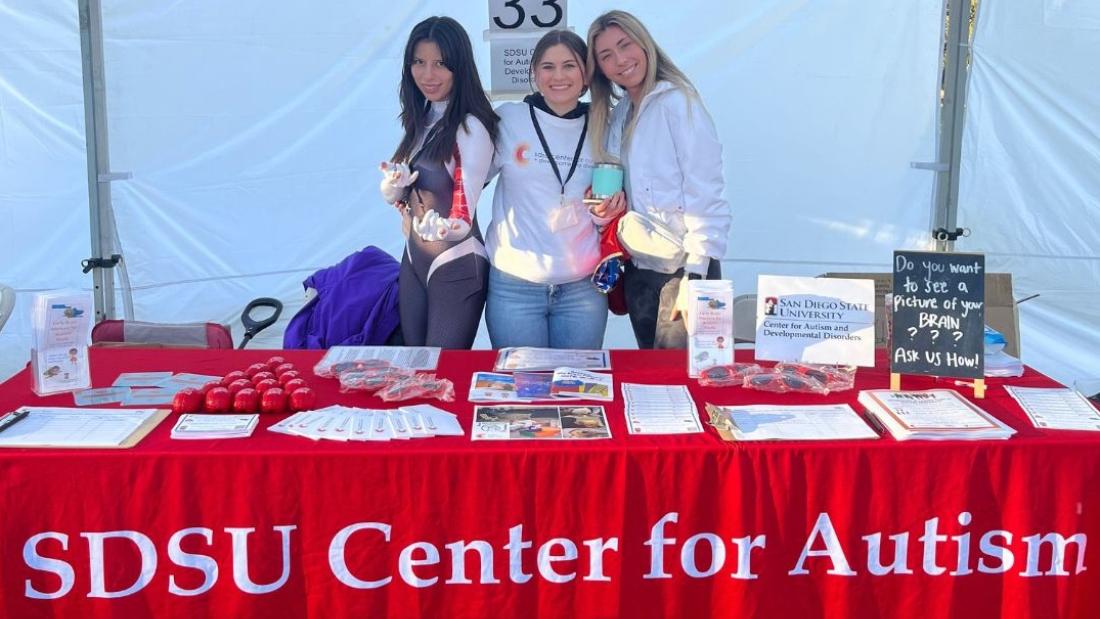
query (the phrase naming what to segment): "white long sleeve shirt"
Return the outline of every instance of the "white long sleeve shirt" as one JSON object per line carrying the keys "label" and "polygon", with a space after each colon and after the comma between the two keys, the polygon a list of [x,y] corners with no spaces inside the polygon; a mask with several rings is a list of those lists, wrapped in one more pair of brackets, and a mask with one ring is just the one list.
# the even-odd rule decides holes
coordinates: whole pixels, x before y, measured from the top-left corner
{"label": "white long sleeve shirt", "polygon": [[[462,163],[464,188],[471,215],[475,212],[483,187],[487,180],[493,157],[493,143],[485,126],[474,115],[466,115],[464,128],[460,126],[456,136],[456,143]],[[429,135],[431,129],[442,117],[448,106],[448,101],[431,103],[427,125],[421,132],[412,153],[418,152],[422,148],[424,139]],[[453,179],[455,167],[455,161],[453,157],[447,161],[446,168]],[[387,197],[383,187],[383,199]]]}
{"label": "white long sleeve shirt", "polygon": [[[599,260],[599,238],[597,228],[583,200],[585,191],[590,185],[594,165],[587,138],[583,142],[576,170],[563,191],[533,125],[528,103],[505,103],[496,110],[501,119],[493,172],[500,171],[493,201],[493,217],[486,236],[486,247],[494,267],[510,275],[532,282],[544,284],[562,284],[589,277]],[[568,174],[584,125],[585,118],[564,119],[536,109],[535,114],[564,181]]]}
{"label": "white long sleeve shirt", "polygon": [[688,271],[706,275],[709,258],[720,260],[725,256],[732,216],[729,203],[723,197],[724,185],[721,148],[713,121],[697,97],[662,80],[638,105],[636,123],[626,150],[622,148],[622,137],[633,103],[625,96],[613,109],[605,147],[609,154],[619,157],[625,169],[625,181],[629,208],[663,224],[681,240],[686,257],[682,263],[674,264],[643,254],[632,254],[632,260],[638,267],[671,274],[681,267]]}

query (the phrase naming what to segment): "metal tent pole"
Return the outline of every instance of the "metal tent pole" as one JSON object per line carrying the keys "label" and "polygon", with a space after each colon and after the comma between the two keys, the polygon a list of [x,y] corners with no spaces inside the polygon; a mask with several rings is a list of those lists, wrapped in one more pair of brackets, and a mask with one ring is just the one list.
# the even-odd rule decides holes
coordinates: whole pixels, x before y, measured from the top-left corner
{"label": "metal tent pole", "polygon": [[115,315],[115,300],[113,274],[111,270],[119,258],[111,252],[114,248],[110,181],[115,178],[110,172],[105,95],[102,19],[100,0],[78,0],[84,96],[91,244],[91,257],[83,263],[85,273],[90,271],[93,276],[96,322]]}
{"label": "metal tent pole", "polygon": [[945,6],[949,20],[945,37],[946,49],[944,68],[943,97],[940,109],[935,195],[935,208],[933,237],[938,251],[953,251],[955,241],[963,232],[957,228],[958,203],[962,141],[965,116],[966,98],[970,66],[970,26],[971,0],[946,0]]}

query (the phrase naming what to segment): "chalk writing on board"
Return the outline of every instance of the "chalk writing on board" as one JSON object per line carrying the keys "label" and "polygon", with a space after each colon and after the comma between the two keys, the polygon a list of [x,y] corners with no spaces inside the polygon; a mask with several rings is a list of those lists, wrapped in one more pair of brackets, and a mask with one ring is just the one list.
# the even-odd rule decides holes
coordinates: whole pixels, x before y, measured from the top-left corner
{"label": "chalk writing on board", "polygon": [[893,292],[891,307],[893,314],[893,340],[891,348],[891,372],[907,374],[921,374],[981,378],[984,373],[984,288],[985,266],[983,255],[928,252],[909,252],[899,251],[894,254]]}

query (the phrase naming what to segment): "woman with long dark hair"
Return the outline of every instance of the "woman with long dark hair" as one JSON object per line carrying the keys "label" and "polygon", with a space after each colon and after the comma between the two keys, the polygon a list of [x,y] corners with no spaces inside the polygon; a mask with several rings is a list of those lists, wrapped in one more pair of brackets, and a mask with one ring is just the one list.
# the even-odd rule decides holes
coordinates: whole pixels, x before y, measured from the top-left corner
{"label": "woman with long dark hair", "polygon": [[400,93],[403,138],[390,161],[382,164],[382,198],[401,209],[406,242],[399,279],[399,307],[403,339],[407,345],[428,345],[452,349],[472,347],[485,301],[488,261],[476,219],[476,206],[492,161],[498,121],[480,83],[469,38],[460,23],[448,17],[431,17],[414,26],[405,48]]}

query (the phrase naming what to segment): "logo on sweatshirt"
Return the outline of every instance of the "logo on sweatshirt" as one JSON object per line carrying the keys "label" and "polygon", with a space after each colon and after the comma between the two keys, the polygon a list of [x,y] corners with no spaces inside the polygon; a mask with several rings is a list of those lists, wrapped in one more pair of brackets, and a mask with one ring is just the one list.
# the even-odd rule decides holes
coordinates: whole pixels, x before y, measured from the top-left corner
{"label": "logo on sweatshirt", "polygon": [[530,162],[527,155],[530,145],[525,142],[520,142],[516,147],[514,153],[514,159],[517,165],[522,166],[527,166]]}

